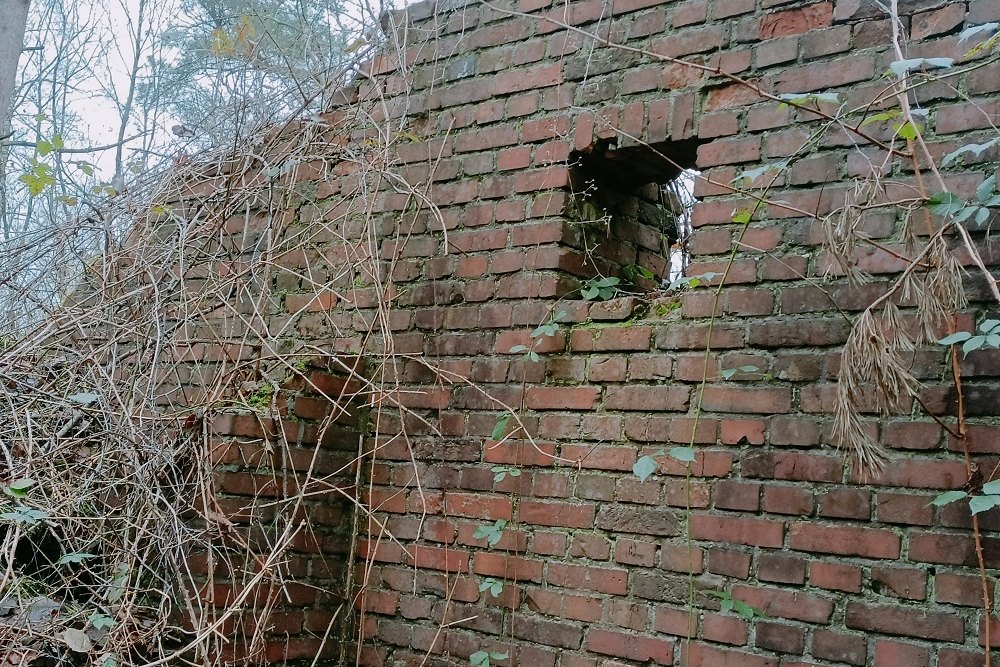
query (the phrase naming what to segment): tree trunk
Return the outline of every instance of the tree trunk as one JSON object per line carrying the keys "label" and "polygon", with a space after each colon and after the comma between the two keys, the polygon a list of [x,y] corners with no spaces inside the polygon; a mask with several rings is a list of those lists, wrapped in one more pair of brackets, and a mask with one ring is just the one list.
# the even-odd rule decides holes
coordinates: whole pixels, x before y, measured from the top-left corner
{"label": "tree trunk", "polygon": [[9,130],[11,109],[18,64],[23,47],[29,0],[0,0],[0,138],[6,137]]}

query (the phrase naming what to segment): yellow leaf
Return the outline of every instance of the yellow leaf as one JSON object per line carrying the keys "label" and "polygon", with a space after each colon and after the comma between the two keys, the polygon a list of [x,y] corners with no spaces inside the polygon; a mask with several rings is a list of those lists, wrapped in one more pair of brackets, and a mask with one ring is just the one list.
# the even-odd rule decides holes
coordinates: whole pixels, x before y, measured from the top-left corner
{"label": "yellow leaf", "polygon": [[210,50],[217,55],[225,56],[229,56],[233,54],[235,49],[232,39],[224,29],[217,28],[212,31],[211,36]]}

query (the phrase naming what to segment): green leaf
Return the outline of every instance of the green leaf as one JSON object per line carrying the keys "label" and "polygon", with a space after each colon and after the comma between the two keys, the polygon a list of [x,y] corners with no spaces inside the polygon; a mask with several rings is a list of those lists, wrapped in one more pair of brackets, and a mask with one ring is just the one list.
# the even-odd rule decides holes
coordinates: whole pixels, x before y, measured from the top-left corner
{"label": "green leaf", "polygon": [[66,195],[61,195],[56,197],[56,201],[68,207],[73,207],[79,204],[78,198]]}
{"label": "green leaf", "polygon": [[743,181],[744,185],[750,185],[760,177],[765,175],[772,171],[783,171],[788,168],[788,164],[783,162],[782,163],[770,164],[764,165],[760,167],[744,171],[731,181],[734,182]]}
{"label": "green leaf", "polygon": [[985,336],[978,335],[970,338],[962,345],[963,357],[968,355],[971,352],[979,349],[985,344],[986,340]]}
{"label": "green leaf", "polygon": [[523,344],[512,346],[509,351],[511,353],[517,353],[526,352],[529,348]]}
{"label": "green leaf", "polygon": [[496,423],[491,433],[491,438],[494,440],[500,440],[502,439],[512,415],[508,412],[503,415]]}
{"label": "green leaf", "polygon": [[972,337],[972,334],[963,331],[959,331],[937,341],[938,344],[946,346],[952,345],[961,342],[965,341]]}
{"label": "green leaf", "polygon": [[65,554],[57,560],[56,565],[60,565],[72,563],[79,563],[86,559],[95,557],[94,554],[78,552]]}
{"label": "green leaf", "polygon": [[989,495],[996,495],[1000,494],[1000,478],[989,482],[983,485],[982,490],[983,493]]}
{"label": "green leaf", "polygon": [[470,656],[470,663],[478,667],[489,667],[489,653],[485,651],[477,651]]}
{"label": "green leaf", "polygon": [[959,490],[954,490],[950,491],[947,491],[937,496],[930,504],[936,506],[943,506],[964,498],[968,495],[966,492]]}
{"label": "green leaf", "polygon": [[668,453],[670,457],[678,461],[688,463],[694,462],[696,459],[696,454],[694,448],[685,446],[686,447],[673,447]]}
{"label": "green leaf", "polygon": [[991,333],[1000,326],[1000,320],[994,319],[984,319],[978,326],[978,330],[986,334]]}
{"label": "green leaf", "polygon": [[725,380],[729,380],[736,374],[737,370],[735,369],[725,369],[720,371],[720,376]]}
{"label": "green leaf", "polygon": [[531,332],[531,337],[536,338],[543,336],[549,337],[553,336],[557,333],[559,328],[557,323],[550,322],[539,326]]}
{"label": "green leaf", "polygon": [[986,222],[989,217],[990,213],[989,209],[984,207],[980,207],[976,212],[975,221],[976,226],[980,227]]}
{"label": "green leaf", "polygon": [[995,174],[985,179],[977,188],[975,193],[977,198],[980,202],[985,204],[990,199],[992,194],[997,190],[997,179]]}
{"label": "green leaf", "polygon": [[40,156],[44,157],[51,153],[53,149],[53,144],[46,140],[39,140],[36,144],[36,148]]}
{"label": "green leaf", "polygon": [[89,622],[95,629],[100,630],[109,629],[114,626],[115,622],[113,618],[104,614],[96,613],[89,617]]}
{"label": "green leaf", "polygon": [[971,496],[969,503],[971,512],[973,515],[981,513],[989,510],[1000,505],[1000,495],[985,495],[983,496]]}
{"label": "green leaf", "polygon": [[14,510],[0,514],[0,519],[18,524],[29,526],[33,526],[50,516],[44,511],[31,508],[19,507]]}
{"label": "green leaf", "polygon": [[599,294],[599,289],[593,286],[589,285],[583,288],[581,292],[582,298],[586,300],[592,300],[596,299]]}
{"label": "green leaf", "polygon": [[915,140],[920,134],[921,129],[919,125],[911,121],[907,121],[895,127],[895,133],[901,138],[905,140]]}
{"label": "green leaf", "polygon": [[83,161],[77,161],[76,165],[78,169],[88,176],[92,176],[96,173],[94,167],[91,163]]}
{"label": "green leaf", "polygon": [[778,95],[779,98],[785,101],[778,108],[786,107],[790,105],[805,106],[811,102],[825,102],[836,103],[840,101],[837,93],[789,93]]}
{"label": "green leaf", "polygon": [[942,217],[953,215],[966,207],[967,202],[951,193],[947,192],[941,192],[933,195],[928,201],[928,207],[931,212]]}
{"label": "green leaf", "polygon": [[494,547],[502,539],[504,530],[508,522],[502,519],[490,524],[478,526],[474,532],[473,537],[476,539],[485,539],[490,548]]}
{"label": "green leaf", "polygon": [[64,149],[65,145],[63,139],[60,134],[55,134],[51,139],[51,145],[56,151],[60,151]]}
{"label": "green leaf", "polygon": [[22,491],[29,488],[35,484],[35,481],[29,478],[22,478],[15,480],[8,485],[9,489]]}
{"label": "green leaf", "polygon": [[900,79],[909,72],[928,69],[946,69],[951,67],[954,63],[954,59],[950,58],[914,58],[895,61],[889,64],[889,69]]}
{"label": "green leaf", "polygon": [[893,119],[897,118],[901,115],[901,111],[897,109],[892,109],[887,111],[874,114],[866,118],[861,124],[862,127],[869,124]]}
{"label": "green leaf", "polygon": [[750,209],[736,209],[732,215],[732,221],[737,224],[747,224],[751,221],[753,213]]}
{"label": "green leaf", "polygon": [[948,154],[942,159],[942,166],[946,166],[957,159],[958,157],[967,152],[973,153],[977,159],[983,152],[1000,142],[1000,135],[991,140],[981,144],[970,144],[962,146]]}
{"label": "green leaf", "polygon": [[33,116],[34,120],[41,122],[47,120],[48,118],[47,114],[43,113],[38,113]]}
{"label": "green leaf", "polygon": [[745,373],[752,373],[757,372],[760,370],[757,366],[751,365],[745,365],[738,368],[739,371]]}
{"label": "green leaf", "polygon": [[502,592],[504,588],[504,583],[492,577],[488,577],[479,584],[478,589],[480,593],[484,592],[488,590],[493,597],[498,597]]}
{"label": "green leaf", "polygon": [[651,456],[646,455],[639,458],[632,467],[633,473],[643,482],[656,472],[658,465],[654,458]]}
{"label": "green leaf", "polygon": [[959,35],[958,44],[961,44],[981,34],[987,35],[991,35],[999,29],[1000,29],[1000,23],[992,22],[970,27],[962,31]]}

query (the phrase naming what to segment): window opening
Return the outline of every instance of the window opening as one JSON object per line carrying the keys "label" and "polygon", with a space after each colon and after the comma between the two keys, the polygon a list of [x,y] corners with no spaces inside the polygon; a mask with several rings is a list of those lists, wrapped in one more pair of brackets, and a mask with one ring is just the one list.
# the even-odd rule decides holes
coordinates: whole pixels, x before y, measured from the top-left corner
{"label": "window opening", "polygon": [[604,140],[572,155],[572,178],[575,217],[582,222],[598,222],[605,226],[606,238],[588,248],[590,259],[600,271],[605,263],[618,266],[630,280],[634,277],[628,273],[653,274],[657,283],[664,286],[684,275],[690,256],[688,244],[691,233],[691,216],[696,199],[694,195],[695,165],[698,141],[693,139],[619,148],[613,140]]}

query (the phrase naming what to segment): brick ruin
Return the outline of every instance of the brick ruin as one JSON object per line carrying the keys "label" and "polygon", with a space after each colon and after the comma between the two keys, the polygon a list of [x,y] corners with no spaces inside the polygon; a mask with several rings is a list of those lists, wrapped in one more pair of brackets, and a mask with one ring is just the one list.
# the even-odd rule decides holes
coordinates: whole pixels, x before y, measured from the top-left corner
{"label": "brick ruin", "polygon": [[[384,165],[424,195],[398,191],[391,178],[373,179],[345,156],[332,167],[299,167],[300,201],[285,212],[281,234],[307,234],[317,215],[338,222],[340,235],[321,235],[275,260],[264,319],[322,354],[303,369],[310,381],[283,384],[272,418],[226,413],[215,418],[220,505],[237,525],[250,497],[281,497],[280,469],[314,466],[342,491],[305,507],[314,527],[297,542],[287,568],[303,581],[270,617],[268,646],[255,647],[254,660],[377,665],[463,665],[479,650],[510,655],[493,663],[542,667],[681,665],[688,667],[982,667],[986,619],[967,504],[929,505],[938,494],[968,482],[964,445],[937,420],[953,426],[956,397],[943,347],[923,346],[909,360],[923,385],[910,413],[884,417],[866,407],[866,428],[890,452],[886,472],[864,480],[829,442],[841,349],[854,316],[884,292],[908,251],[901,207],[870,208],[862,224],[875,245],[856,248],[855,259],[874,280],[851,285],[823,250],[822,217],[843,207],[857,180],[885,162],[882,183],[898,197],[917,197],[913,169],[884,153],[895,132],[891,119],[864,125],[869,140],[854,132],[870,109],[889,109],[892,24],[872,0],[573,0],[501,0],[496,3],[424,2],[384,17],[389,49],[364,68],[341,106],[323,118],[338,147],[365,147],[373,135],[357,119],[393,129]],[[997,135],[1000,65],[981,52],[961,74],[917,85],[910,96],[927,114],[924,136],[935,156]],[[962,57],[959,31],[1000,19],[996,0],[904,0],[899,7],[908,57]],[[1000,464],[1000,353],[986,349],[961,360],[971,457],[989,479]],[[725,286],[655,291],[681,248],[661,186],[696,169],[687,275],[724,274]],[[997,169],[995,149],[950,164],[944,179],[963,197]],[[742,172],[789,159],[746,226],[733,218],[764,190],[729,188]],[[723,73],[738,75],[770,95],[827,93],[806,103],[831,115],[838,108],[861,110],[840,124],[761,95]],[[986,566],[1000,568],[1000,509],[979,515]],[[957,315],[967,331],[992,303],[982,275],[969,271],[970,307]],[[579,289],[597,275],[619,277],[632,293],[601,301],[582,300]],[[364,395],[328,429],[328,416],[360,376],[393,389]],[[248,219],[226,228],[232,246],[248,257],[266,220]],[[657,472],[642,482],[631,469],[645,455],[657,456]],[[274,436],[283,435],[301,457],[269,457]],[[663,452],[693,444],[696,454],[690,468]],[[225,355],[253,356],[236,335]],[[995,247],[978,234],[986,260],[1000,263]],[[339,271],[343,263],[380,267],[377,273]],[[531,333],[561,311],[550,336]],[[190,376],[184,392],[210,380]],[[733,598],[765,613],[751,617]]]}

